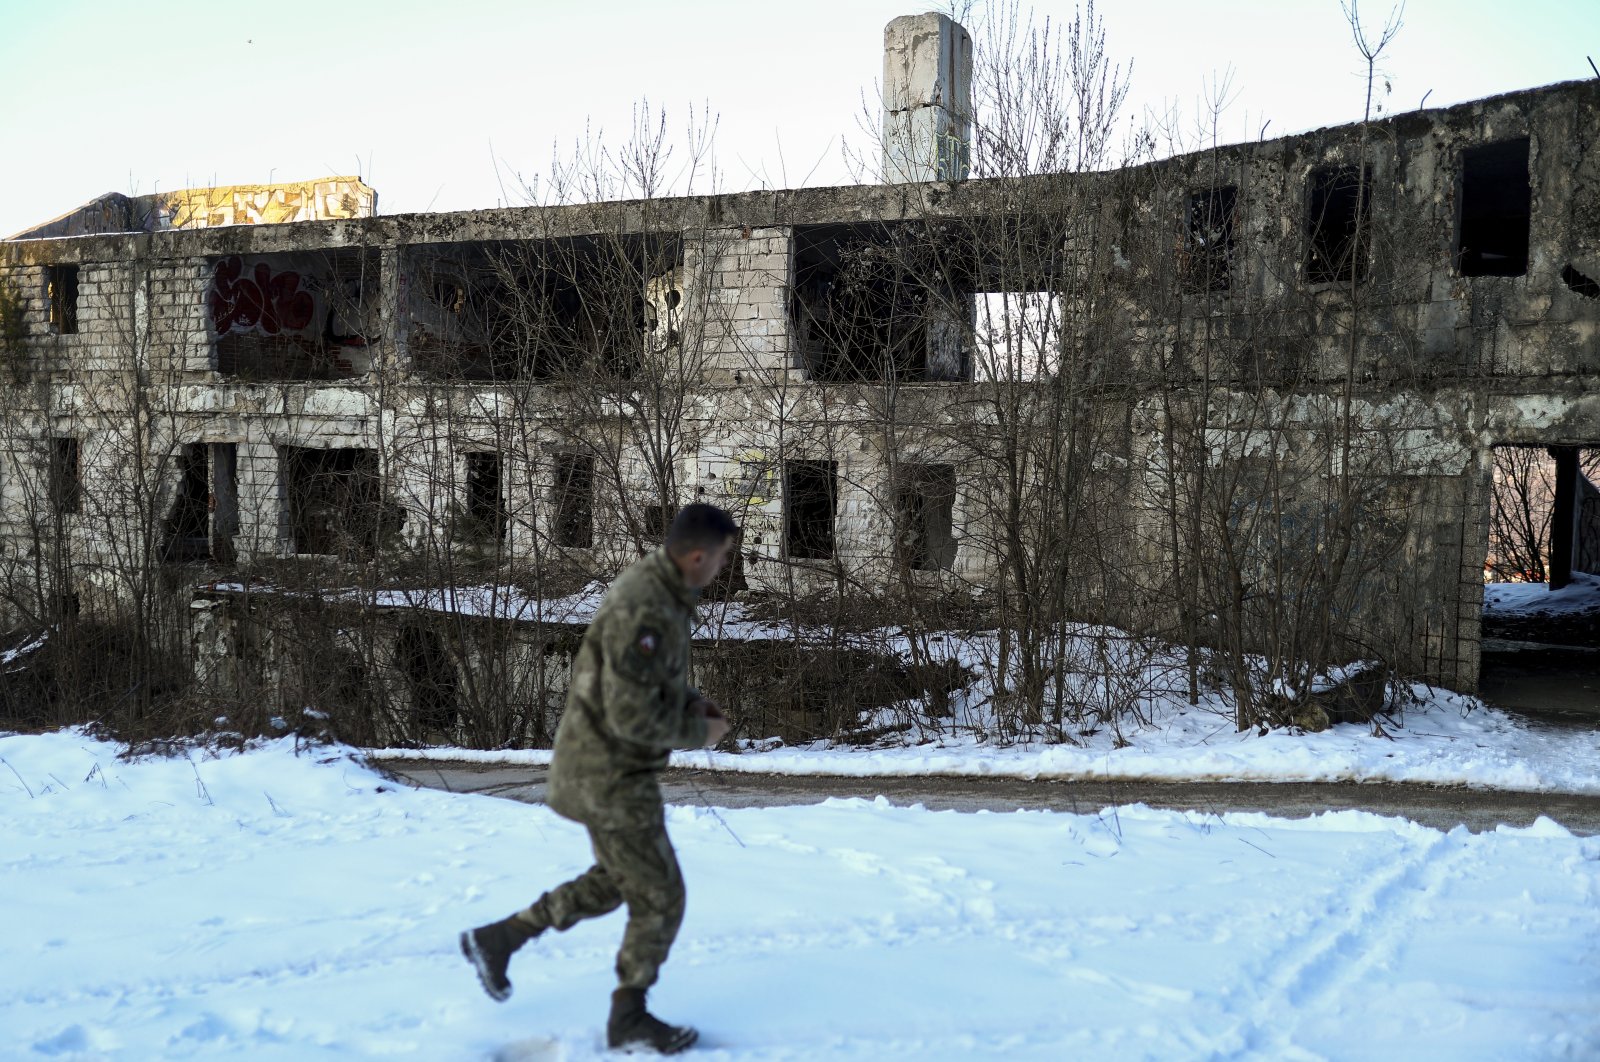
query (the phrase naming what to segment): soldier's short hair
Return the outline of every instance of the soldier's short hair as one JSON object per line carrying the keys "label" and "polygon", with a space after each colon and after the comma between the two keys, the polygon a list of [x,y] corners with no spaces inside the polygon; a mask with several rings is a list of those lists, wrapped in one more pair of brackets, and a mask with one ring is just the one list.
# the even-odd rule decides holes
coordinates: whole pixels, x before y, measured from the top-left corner
{"label": "soldier's short hair", "polygon": [[715,547],[737,534],[739,529],[731,515],[719,507],[705,503],[692,503],[679,510],[673,519],[667,533],[665,543],[669,552],[677,556],[696,549]]}

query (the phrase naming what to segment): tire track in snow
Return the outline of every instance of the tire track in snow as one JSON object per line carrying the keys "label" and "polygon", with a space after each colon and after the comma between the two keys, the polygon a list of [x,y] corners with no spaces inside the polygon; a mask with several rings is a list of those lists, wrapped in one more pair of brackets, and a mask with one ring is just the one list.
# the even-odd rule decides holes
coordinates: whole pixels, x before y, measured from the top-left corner
{"label": "tire track in snow", "polygon": [[1471,838],[1463,826],[1444,834],[1438,834],[1397,864],[1367,879],[1366,887],[1349,896],[1343,912],[1319,922],[1310,935],[1276,952],[1265,964],[1270,970],[1260,997],[1242,1022],[1229,1031],[1243,1044],[1239,1051],[1225,1057],[1259,1057],[1280,1060],[1308,1060],[1322,1057],[1293,1044],[1294,1018],[1346,987],[1383,958],[1397,953],[1406,936],[1403,928],[1438,894],[1467,854]]}

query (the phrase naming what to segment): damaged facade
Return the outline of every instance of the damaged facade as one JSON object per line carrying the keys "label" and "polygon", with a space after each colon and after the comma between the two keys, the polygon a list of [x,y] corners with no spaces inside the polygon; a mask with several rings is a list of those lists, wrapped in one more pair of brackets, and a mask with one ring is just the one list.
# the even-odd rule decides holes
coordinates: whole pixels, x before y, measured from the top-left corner
{"label": "damaged facade", "polygon": [[[1600,265],[1600,82],[1572,83],[1102,173],[964,180],[969,39],[943,19],[924,57],[891,25],[889,135],[891,184],[429,215],[371,216],[372,196],[352,184],[307,196],[347,215],[305,220],[195,202],[135,224],[127,210],[54,223],[0,245],[0,274],[14,309],[3,345],[6,436],[0,440],[0,530],[11,626],[74,608],[115,611],[130,596],[129,556],[211,566],[165,580],[175,598],[224,569],[290,561],[390,565],[389,578],[443,579],[454,556],[533,582],[557,570],[604,577],[658,539],[675,505],[702,499],[731,508],[745,529],[729,595],[935,595],[1001,611],[1051,598],[1054,616],[1110,621],[1202,646],[1272,637],[1316,570],[1348,656],[1380,654],[1401,670],[1467,691],[1476,685],[1492,449],[1503,444],[1564,448],[1600,445]],[[418,683],[437,690],[437,647],[404,632]]]}

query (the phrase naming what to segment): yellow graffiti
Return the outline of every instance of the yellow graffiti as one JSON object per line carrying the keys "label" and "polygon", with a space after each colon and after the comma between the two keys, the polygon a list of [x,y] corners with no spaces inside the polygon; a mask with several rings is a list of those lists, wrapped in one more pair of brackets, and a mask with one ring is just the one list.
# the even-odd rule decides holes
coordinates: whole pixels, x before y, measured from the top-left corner
{"label": "yellow graffiti", "polygon": [[763,451],[751,449],[734,454],[734,460],[738,463],[739,475],[725,480],[725,488],[730,497],[736,498],[752,506],[764,506],[776,500],[779,492],[775,465]]}

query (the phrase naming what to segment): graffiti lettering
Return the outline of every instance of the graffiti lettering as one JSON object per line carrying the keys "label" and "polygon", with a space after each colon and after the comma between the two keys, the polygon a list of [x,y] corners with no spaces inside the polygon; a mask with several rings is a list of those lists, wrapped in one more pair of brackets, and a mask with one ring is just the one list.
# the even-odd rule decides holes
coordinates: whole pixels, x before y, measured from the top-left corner
{"label": "graffiti lettering", "polygon": [[274,274],[266,263],[256,263],[252,276],[244,276],[244,264],[238,255],[217,262],[212,288],[208,296],[208,306],[216,333],[221,334],[255,328],[268,335],[304,330],[311,323],[315,312],[315,301],[311,292],[300,290],[300,273],[285,270]]}

